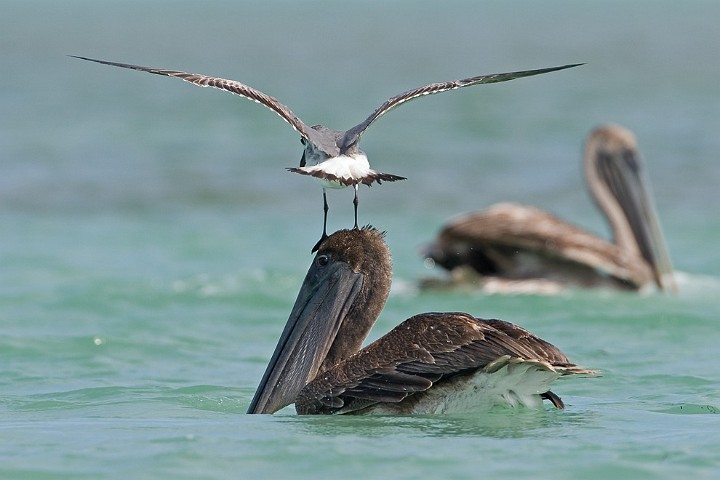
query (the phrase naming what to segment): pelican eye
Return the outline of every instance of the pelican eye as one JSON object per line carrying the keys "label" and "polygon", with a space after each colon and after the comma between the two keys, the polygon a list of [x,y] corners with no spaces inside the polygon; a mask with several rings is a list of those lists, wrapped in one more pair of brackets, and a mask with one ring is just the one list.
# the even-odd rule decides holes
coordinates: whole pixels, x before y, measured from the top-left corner
{"label": "pelican eye", "polygon": [[307,140],[303,137],[302,136],[300,140],[302,145],[306,145],[307,144]]}
{"label": "pelican eye", "polygon": [[330,255],[324,254],[323,255],[319,255],[317,258],[317,262],[319,266],[324,266],[328,264],[330,259],[329,256]]}

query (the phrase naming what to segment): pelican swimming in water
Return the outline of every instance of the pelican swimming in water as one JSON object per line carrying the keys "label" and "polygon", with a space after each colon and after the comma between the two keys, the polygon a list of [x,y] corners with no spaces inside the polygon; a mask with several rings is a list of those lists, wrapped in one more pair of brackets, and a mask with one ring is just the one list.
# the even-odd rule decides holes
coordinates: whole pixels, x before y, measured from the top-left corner
{"label": "pelican swimming in water", "polygon": [[464,313],[425,313],[413,316],[367,347],[360,348],[388,298],[392,276],[390,254],[382,234],[371,227],[337,231],[322,242],[308,272],[278,344],[247,413],[273,413],[294,402],[297,414],[391,414],[446,413],[476,411],[499,405],[539,407],[545,398],[558,408],[564,408],[561,398],[548,389],[551,382],[564,375],[596,373],[573,365],[559,349],[520,327],[501,320],[483,320]]}
{"label": "pelican swimming in water", "polygon": [[424,96],[479,84],[497,83],[574,67],[581,64],[576,64],[533,70],[475,76],[467,79],[430,84],[404,92],[387,100],[359,124],[346,131],[337,131],[322,125],[307,126],[287,107],[274,98],[256,89],[237,81],[191,73],[106,61],[71,55],[71,57],[107,65],[142,71],[154,74],[175,77],[198,86],[220,89],[254,101],[270,109],[291,125],[300,135],[304,150],[298,167],[287,169],[295,173],[316,177],[321,183],[323,190],[323,205],[324,209],[323,234],[313,251],[326,236],[327,216],[328,209],[326,193],[326,188],[341,188],[353,186],[355,193],[353,201],[354,205],[355,229],[357,226],[358,187],[361,183],[370,186],[375,182],[405,180],[401,176],[378,172],[371,169],[365,154],[359,147],[360,138],[367,128],[388,111],[408,101]]}
{"label": "pelican swimming in water", "polygon": [[604,125],[593,130],[586,141],[584,153],[584,168],[587,184],[594,201],[605,216],[612,231],[612,243],[565,222],[548,213],[532,207],[511,203],[496,204],[485,210],[460,216],[444,227],[426,253],[427,258],[449,270],[464,273],[471,272],[470,278],[480,278],[487,290],[504,292],[533,291],[548,291],[554,293],[566,287],[606,287],[628,290],[637,290],[654,284],[661,290],[676,290],[672,266],[643,169],[634,134],[618,125]]}

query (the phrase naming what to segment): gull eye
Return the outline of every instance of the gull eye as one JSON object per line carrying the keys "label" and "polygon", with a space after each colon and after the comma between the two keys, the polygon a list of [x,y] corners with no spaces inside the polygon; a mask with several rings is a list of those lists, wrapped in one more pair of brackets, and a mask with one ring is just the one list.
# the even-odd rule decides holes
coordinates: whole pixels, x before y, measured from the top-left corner
{"label": "gull eye", "polygon": [[329,256],[330,255],[324,254],[323,255],[319,255],[317,258],[317,262],[319,266],[324,266],[328,264],[330,259]]}

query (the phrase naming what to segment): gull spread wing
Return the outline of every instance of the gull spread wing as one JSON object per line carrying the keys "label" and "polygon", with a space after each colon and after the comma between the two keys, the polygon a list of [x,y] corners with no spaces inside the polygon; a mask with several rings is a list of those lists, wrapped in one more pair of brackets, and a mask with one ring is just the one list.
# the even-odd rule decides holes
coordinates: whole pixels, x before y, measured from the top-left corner
{"label": "gull spread wing", "polygon": [[532,76],[570,68],[578,66],[583,64],[571,64],[562,66],[533,70],[493,74],[477,76],[464,79],[431,84],[410,90],[395,96],[386,101],[361,123],[346,132],[340,149],[344,152],[359,142],[361,136],[367,128],[381,116],[390,110],[406,102],[422,96],[434,94],[474,85],[504,82],[518,78]]}
{"label": "gull spread wing", "polygon": [[79,56],[70,55],[71,57],[107,65],[141,71],[159,75],[179,78],[185,81],[201,87],[210,87],[229,92],[256,102],[272,110],[293,127],[305,139],[321,147],[325,143],[320,135],[313,129],[309,127],[303,122],[287,107],[281,103],[277,99],[254,88],[237,81],[216,77],[179,71],[163,69],[106,61]]}

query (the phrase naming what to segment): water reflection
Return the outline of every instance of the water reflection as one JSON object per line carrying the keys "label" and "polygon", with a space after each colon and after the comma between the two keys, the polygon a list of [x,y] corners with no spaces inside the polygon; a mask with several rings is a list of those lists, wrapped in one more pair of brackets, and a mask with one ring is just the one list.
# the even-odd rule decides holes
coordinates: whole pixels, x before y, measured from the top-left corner
{"label": "water reflection", "polygon": [[559,435],[558,431],[569,425],[583,424],[593,421],[594,414],[590,411],[570,412],[566,411],[496,408],[481,414],[445,415],[381,416],[290,416],[281,418],[306,434],[323,435],[351,434],[366,437],[408,436],[423,437],[456,437],[461,436],[503,438],[519,438],[536,436]]}

